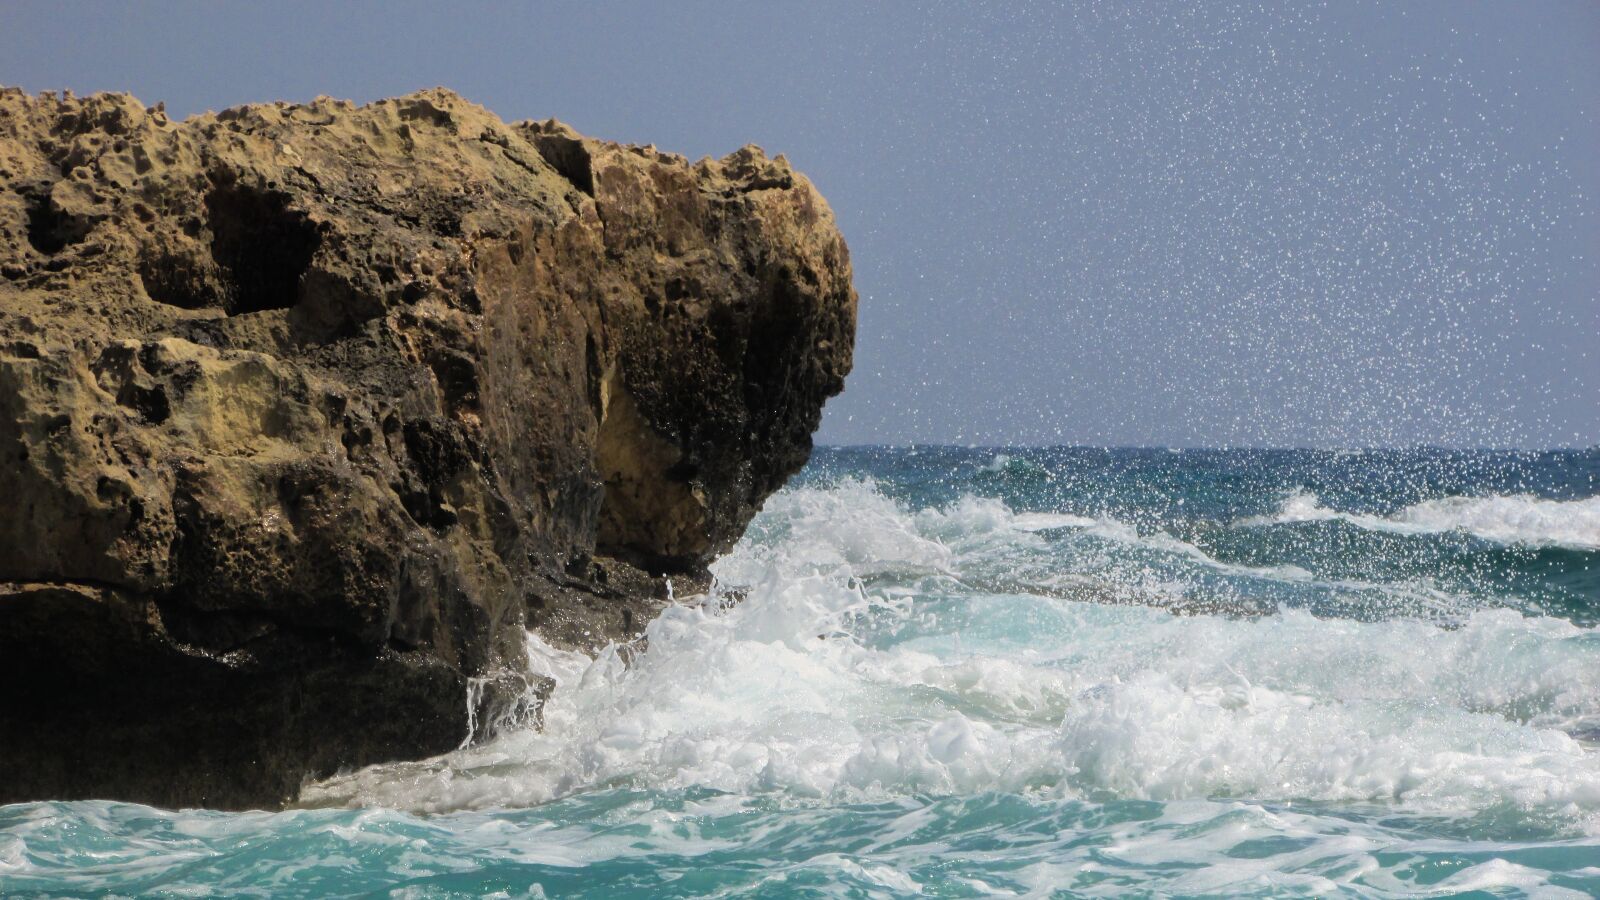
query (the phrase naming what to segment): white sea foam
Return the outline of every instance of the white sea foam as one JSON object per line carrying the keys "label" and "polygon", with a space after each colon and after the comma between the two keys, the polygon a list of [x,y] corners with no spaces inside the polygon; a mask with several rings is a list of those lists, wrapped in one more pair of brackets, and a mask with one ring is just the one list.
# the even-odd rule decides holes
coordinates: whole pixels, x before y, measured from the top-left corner
{"label": "white sea foam", "polygon": [[1398,521],[1432,530],[1462,529],[1489,540],[1600,549],[1600,496],[1570,501],[1546,500],[1527,495],[1477,498],[1450,497],[1426,501],[1407,508],[1396,517]]}
{"label": "white sea foam", "polygon": [[[1084,798],[1315,800],[1377,802],[1447,812],[1504,803],[1600,827],[1600,756],[1568,734],[1600,722],[1600,639],[1592,629],[1497,609],[1473,612],[1448,631],[1421,621],[1358,622],[1289,611],[1259,619],[1172,615],[1151,608],[1075,602],[1030,594],[963,593],[944,584],[994,560],[1047,559],[1052,546],[998,501],[968,498],[943,510],[907,511],[860,481],[826,489],[791,489],[773,499],[746,541],[716,568],[722,579],[750,586],[742,603],[674,606],[647,627],[647,653],[612,647],[591,660],[529,639],[533,666],[558,682],[542,732],[524,731],[426,763],[386,766],[338,777],[307,789],[305,802],[372,804],[427,810],[534,804],[599,786],[700,787],[799,801],[1021,790]],[[1101,522],[1093,527],[1131,542],[1150,540]]]}
{"label": "white sea foam", "polygon": [[1011,526],[1019,530],[1034,532],[1067,528],[1082,528],[1091,527],[1098,523],[1096,519],[1068,514],[1024,512],[1013,514]]}
{"label": "white sea foam", "polygon": [[1437,533],[1460,530],[1493,542],[1542,546],[1560,546],[1581,549],[1600,549],[1600,496],[1566,501],[1545,499],[1525,494],[1501,496],[1437,498],[1414,504],[1389,517],[1337,511],[1324,506],[1316,495],[1299,490],[1289,495],[1274,515],[1243,519],[1239,525],[1256,526],[1316,521],[1341,520],[1368,530],[1407,534]]}

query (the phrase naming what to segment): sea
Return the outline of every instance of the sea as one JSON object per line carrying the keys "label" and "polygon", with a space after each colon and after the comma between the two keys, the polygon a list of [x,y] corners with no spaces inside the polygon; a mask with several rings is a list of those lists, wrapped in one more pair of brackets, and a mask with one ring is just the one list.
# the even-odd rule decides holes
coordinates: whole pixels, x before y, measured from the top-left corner
{"label": "sea", "polygon": [[679,596],[638,641],[585,657],[527,637],[533,669],[556,680],[541,730],[523,729],[432,760],[376,766],[306,785],[298,806],[278,813],[169,810],[109,801],[32,803],[0,807],[0,896],[488,897],[973,897],[1598,896],[1600,883],[1600,451],[819,448],[805,472],[768,501],[740,544],[717,564],[711,593]]}

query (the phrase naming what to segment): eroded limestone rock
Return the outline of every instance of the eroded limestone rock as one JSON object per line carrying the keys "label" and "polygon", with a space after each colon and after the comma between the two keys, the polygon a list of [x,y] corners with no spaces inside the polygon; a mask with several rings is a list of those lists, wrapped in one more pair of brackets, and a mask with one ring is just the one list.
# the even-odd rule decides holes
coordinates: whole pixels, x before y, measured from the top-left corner
{"label": "eroded limestone rock", "polygon": [[359,107],[336,100],[241,107],[176,123],[125,95],[63,96],[0,90],[0,461],[0,675],[0,801],[91,796],[214,806],[274,805],[292,796],[307,774],[446,751],[467,737],[468,721],[529,714],[523,627],[570,647],[625,637],[659,608],[661,577],[703,578],[705,563],[735,541],[761,502],[805,462],[824,401],[841,389],[850,364],[856,306],[846,248],[820,195],[784,161],[747,146],[718,162],[590,140],[555,122],[510,124],[442,89]]}

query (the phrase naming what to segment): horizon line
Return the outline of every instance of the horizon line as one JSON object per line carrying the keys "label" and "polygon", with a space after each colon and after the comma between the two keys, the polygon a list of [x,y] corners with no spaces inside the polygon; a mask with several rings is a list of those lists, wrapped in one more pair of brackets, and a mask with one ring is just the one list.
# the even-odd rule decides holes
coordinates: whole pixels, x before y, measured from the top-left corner
{"label": "horizon line", "polygon": [[833,443],[817,441],[813,445],[815,449],[902,449],[1009,450],[1093,450],[1185,451],[1328,452],[1337,453],[1360,452],[1431,451],[1495,453],[1579,453],[1600,451],[1600,444],[1576,446],[1527,447],[1456,446],[1432,444],[1345,446],[1241,445],[1150,445],[1128,444],[994,444],[942,442],[938,441],[898,443]]}

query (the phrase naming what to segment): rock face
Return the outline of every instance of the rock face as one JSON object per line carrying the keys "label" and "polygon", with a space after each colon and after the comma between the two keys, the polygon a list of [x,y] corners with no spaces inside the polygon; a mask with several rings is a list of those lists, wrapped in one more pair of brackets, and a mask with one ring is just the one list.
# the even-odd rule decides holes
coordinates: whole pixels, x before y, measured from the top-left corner
{"label": "rock face", "polygon": [[715,162],[591,140],[556,122],[510,124],[442,89],[359,107],[339,101],[248,106],[177,122],[125,95],[60,97],[1,90],[0,103],[0,597],[0,801],[110,797],[167,805],[272,806],[293,798],[304,778],[372,762],[442,753],[483,732],[483,723],[536,716],[540,688],[525,676],[525,626],[567,647],[630,637],[659,606],[663,578],[694,579],[737,538],[764,499],[805,463],[824,400],[840,391],[850,364],[856,306],[847,251],[823,199],[786,161],[749,146]]}

